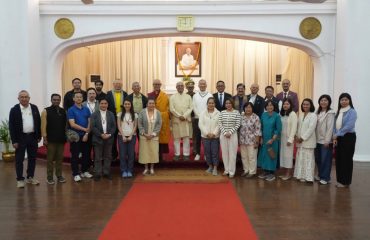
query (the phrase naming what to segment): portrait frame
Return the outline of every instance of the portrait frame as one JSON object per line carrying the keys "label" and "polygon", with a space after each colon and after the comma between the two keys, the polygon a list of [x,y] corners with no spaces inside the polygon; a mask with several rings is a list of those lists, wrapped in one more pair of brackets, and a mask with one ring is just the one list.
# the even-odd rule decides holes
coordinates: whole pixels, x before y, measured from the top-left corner
{"label": "portrait frame", "polygon": [[[181,77],[185,78],[192,77],[201,77],[201,67],[202,63],[201,58],[202,60],[201,47],[201,42],[191,42],[193,43],[185,42],[176,42],[175,45],[175,77]],[[183,60],[184,55],[186,55],[188,47],[191,51],[191,55],[189,59],[194,59],[194,61],[192,65],[185,65],[187,64]],[[184,62],[186,64],[181,64]],[[189,62],[188,60],[187,63]]]}

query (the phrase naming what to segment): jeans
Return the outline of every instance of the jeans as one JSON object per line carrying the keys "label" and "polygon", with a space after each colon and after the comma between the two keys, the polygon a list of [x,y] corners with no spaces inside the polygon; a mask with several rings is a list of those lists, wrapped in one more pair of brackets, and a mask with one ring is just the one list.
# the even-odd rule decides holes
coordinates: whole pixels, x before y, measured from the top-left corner
{"label": "jeans", "polygon": [[133,172],[134,161],[135,153],[136,136],[134,134],[132,137],[131,141],[127,142],[123,142],[122,137],[121,135],[118,135],[119,150],[120,160],[120,164],[121,172]]}
{"label": "jeans", "polygon": [[217,166],[219,162],[219,149],[220,145],[219,138],[214,139],[210,138],[211,139],[203,138],[202,137],[203,142],[204,152],[208,165]]}
{"label": "jeans", "polygon": [[319,144],[319,142],[316,146],[315,153],[315,159],[318,171],[318,175],[321,180],[330,181],[330,176],[332,164],[332,158],[333,146],[331,143],[327,149],[324,145],[325,144]]}
{"label": "jeans", "polygon": [[18,147],[15,152],[15,159],[16,157],[15,165],[16,169],[17,181],[21,181],[24,180],[23,173],[23,162],[24,160],[26,150],[27,152],[28,159],[27,172],[27,178],[32,177],[33,179],[36,165],[36,157],[38,146],[38,142],[34,135],[35,134],[22,134],[22,138],[20,140],[18,144]]}
{"label": "jeans", "polygon": [[89,166],[89,152],[88,143],[82,141],[82,137],[80,135],[80,140],[77,142],[72,142],[70,143],[71,161],[72,175],[75,176],[79,174],[80,173],[79,168],[79,156],[80,152],[82,154],[81,163],[81,172],[85,172],[88,170]]}

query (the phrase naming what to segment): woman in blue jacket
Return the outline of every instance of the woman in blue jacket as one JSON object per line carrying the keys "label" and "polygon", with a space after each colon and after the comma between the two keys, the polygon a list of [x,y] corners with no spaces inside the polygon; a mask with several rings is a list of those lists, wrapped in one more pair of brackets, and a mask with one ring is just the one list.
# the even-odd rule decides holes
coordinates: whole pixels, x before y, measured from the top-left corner
{"label": "woman in blue jacket", "polygon": [[353,165],[353,157],[355,149],[356,138],[355,127],[355,123],[357,119],[357,114],[353,106],[351,96],[347,93],[342,93],[339,97],[338,106],[338,110],[336,114],[333,135],[333,143],[336,147],[336,163],[337,187],[348,187],[351,183],[352,179]]}

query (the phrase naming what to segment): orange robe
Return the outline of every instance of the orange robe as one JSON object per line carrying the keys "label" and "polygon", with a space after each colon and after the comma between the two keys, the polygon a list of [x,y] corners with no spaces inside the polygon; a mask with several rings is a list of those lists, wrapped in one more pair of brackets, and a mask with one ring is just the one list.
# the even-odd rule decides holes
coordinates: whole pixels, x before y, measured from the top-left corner
{"label": "orange robe", "polygon": [[154,92],[150,93],[148,93],[148,97],[155,97],[156,101],[155,99],[156,109],[160,112],[162,119],[162,126],[159,135],[159,143],[162,144],[168,144],[170,140],[170,134],[171,136],[170,129],[170,120],[169,101],[169,97],[162,91],[160,91],[158,95]]}

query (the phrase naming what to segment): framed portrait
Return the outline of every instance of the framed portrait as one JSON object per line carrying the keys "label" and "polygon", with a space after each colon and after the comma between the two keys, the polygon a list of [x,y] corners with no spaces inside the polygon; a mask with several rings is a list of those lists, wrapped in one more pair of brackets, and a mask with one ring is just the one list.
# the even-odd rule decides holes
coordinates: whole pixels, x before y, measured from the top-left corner
{"label": "framed portrait", "polygon": [[188,43],[176,42],[175,45],[175,77],[201,77],[201,42]]}

